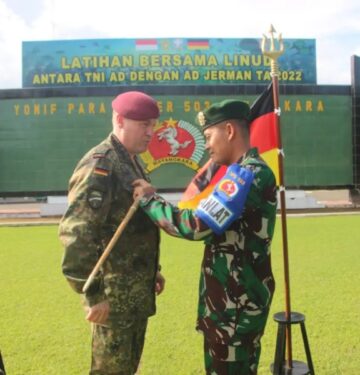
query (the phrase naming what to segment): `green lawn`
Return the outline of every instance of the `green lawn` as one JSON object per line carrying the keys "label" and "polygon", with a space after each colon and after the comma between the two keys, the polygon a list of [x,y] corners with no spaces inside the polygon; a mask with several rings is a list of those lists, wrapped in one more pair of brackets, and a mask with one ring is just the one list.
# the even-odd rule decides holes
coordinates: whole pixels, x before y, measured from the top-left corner
{"label": "green lawn", "polygon": [[[84,318],[78,296],[71,291],[61,274],[60,267],[62,250],[57,238],[57,226],[33,227],[0,227],[0,264],[1,286],[0,321],[0,345],[8,375],[87,375],[90,355],[90,329]],[[304,313],[316,373],[327,375],[360,375],[360,256],[360,215],[338,216],[301,218],[288,218],[292,310]],[[142,363],[142,375],[180,375],[203,374],[202,347],[202,337],[193,330],[196,317],[198,278],[202,252],[202,244],[182,241],[163,235],[161,261],[167,281],[165,293],[158,298],[158,311],[156,317],[151,318]],[[273,248],[273,266],[277,284],[271,315],[284,309],[283,268],[280,223],[278,219]],[[263,347],[259,374],[269,374],[269,367],[274,357],[277,324],[270,317],[262,343]],[[299,328],[295,326],[293,330],[294,359],[304,361],[305,357]]]}

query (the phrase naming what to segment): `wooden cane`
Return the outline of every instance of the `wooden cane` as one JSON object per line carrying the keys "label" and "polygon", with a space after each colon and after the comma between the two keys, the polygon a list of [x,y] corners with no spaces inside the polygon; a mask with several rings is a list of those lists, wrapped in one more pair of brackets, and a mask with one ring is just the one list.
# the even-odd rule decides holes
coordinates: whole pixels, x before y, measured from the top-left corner
{"label": "wooden cane", "polygon": [[116,231],[106,247],[103,253],[96,264],[94,268],[90,274],[82,289],[84,293],[86,292],[100,268],[103,264],[107,258],[115,244],[120,237],[125,228],[132,217],[136,211],[139,205],[139,199],[135,199],[133,204],[132,204],[123,220],[118,227]]}

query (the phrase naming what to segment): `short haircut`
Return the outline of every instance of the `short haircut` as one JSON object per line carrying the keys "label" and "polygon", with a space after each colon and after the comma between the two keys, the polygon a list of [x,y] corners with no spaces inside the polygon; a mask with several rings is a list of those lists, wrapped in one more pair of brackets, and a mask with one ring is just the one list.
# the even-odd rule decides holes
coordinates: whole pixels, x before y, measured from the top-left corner
{"label": "short haircut", "polygon": [[249,136],[250,132],[250,125],[248,120],[246,119],[235,119],[230,121],[235,124],[241,131],[244,136]]}

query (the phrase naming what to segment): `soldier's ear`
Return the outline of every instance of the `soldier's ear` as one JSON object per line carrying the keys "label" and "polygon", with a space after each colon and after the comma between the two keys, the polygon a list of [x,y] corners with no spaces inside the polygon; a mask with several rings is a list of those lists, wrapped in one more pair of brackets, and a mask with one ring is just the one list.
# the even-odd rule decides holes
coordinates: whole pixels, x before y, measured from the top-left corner
{"label": "soldier's ear", "polygon": [[124,117],[119,114],[117,114],[116,119],[116,123],[119,128],[123,128],[124,124]]}
{"label": "soldier's ear", "polygon": [[118,129],[121,128],[124,121],[123,120],[123,116],[122,116],[115,111],[113,111],[112,118],[113,127]]}
{"label": "soldier's ear", "polygon": [[227,122],[225,128],[227,136],[227,138],[229,141],[233,139],[234,139],[236,131],[235,126],[232,122]]}

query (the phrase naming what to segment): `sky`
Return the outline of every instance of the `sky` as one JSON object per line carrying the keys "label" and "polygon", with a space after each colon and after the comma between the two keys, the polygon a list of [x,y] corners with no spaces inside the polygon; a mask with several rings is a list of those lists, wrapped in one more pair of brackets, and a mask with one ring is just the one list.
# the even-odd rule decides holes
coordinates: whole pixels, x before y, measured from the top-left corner
{"label": "sky", "polygon": [[283,38],[295,38],[316,39],[317,73],[317,84],[351,85],[351,67],[350,60],[352,55],[360,55],[360,0],[329,0],[325,2],[296,0],[224,0],[220,1],[208,0],[101,0],[0,0],[0,89],[21,88],[22,82],[22,41],[59,40],[78,39],[169,38],[262,38],[263,34],[268,32],[270,24],[274,25],[276,31],[282,33]]}

